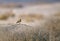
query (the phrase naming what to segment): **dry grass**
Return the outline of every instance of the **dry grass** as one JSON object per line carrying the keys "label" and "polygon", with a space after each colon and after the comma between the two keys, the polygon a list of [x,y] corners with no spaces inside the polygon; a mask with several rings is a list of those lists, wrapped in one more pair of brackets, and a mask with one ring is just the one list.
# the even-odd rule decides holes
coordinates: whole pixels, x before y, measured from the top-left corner
{"label": "dry grass", "polygon": [[49,19],[49,16],[46,20],[46,22],[41,24],[41,26],[33,27],[26,25],[22,24],[24,25],[20,24],[8,25],[4,26],[0,25],[0,41],[60,41],[60,18],[53,15],[53,17],[52,15]]}
{"label": "dry grass", "polygon": [[6,20],[10,17],[14,17],[15,15],[12,13],[4,13],[6,14],[1,14],[0,16],[0,20]]}
{"label": "dry grass", "polygon": [[5,20],[9,17],[5,15],[0,15],[0,20]]}
{"label": "dry grass", "polygon": [[27,14],[25,15],[23,14],[18,17],[21,18],[21,20],[25,20],[27,22],[34,22],[36,20],[40,20],[44,18],[43,15],[39,14]]}
{"label": "dry grass", "polygon": [[55,16],[60,17],[60,12],[57,12],[55,15]]}

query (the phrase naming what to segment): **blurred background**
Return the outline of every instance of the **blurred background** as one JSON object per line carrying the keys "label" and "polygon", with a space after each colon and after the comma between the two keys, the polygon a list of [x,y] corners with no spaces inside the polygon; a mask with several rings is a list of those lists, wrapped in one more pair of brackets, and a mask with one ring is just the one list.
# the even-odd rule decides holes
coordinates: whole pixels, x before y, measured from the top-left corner
{"label": "blurred background", "polygon": [[60,0],[0,0],[0,41],[60,41]]}
{"label": "blurred background", "polygon": [[46,17],[48,17],[52,14],[54,14],[60,11],[60,0],[0,0],[0,24],[16,24],[16,22],[20,20],[20,22],[18,22],[18,23],[30,25],[38,25],[36,24],[40,23],[40,21],[44,21]]}

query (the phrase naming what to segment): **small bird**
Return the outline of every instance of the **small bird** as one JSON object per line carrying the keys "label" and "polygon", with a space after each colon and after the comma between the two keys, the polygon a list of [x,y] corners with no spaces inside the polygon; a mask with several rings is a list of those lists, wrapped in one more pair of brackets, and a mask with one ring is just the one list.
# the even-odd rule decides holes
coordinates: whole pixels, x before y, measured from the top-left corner
{"label": "small bird", "polygon": [[15,23],[20,23],[21,21],[21,19],[20,19]]}

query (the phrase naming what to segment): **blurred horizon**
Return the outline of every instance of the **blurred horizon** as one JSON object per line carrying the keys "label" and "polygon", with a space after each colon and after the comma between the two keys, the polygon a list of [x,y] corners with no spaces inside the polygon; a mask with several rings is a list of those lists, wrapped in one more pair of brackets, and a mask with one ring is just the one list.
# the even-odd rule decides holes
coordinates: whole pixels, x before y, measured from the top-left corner
{"label": "blurred horizon", "polygon": [[24,3],[30,3],[33,2],[31,3],[40,2],[45,2],[49,3],[54,2],[60,2],[60,0],[0,0],[0,3],[21,3],[19,2]]}

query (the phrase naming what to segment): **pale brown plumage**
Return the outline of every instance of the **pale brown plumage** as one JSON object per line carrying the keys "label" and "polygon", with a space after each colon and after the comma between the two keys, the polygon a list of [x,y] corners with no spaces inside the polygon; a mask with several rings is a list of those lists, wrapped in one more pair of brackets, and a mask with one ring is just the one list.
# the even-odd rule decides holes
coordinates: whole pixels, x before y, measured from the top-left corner
{"label": "pale brown plumage", "polygon": [[15,23],[20,23],[21,21],[21,19],[20,19]]}

